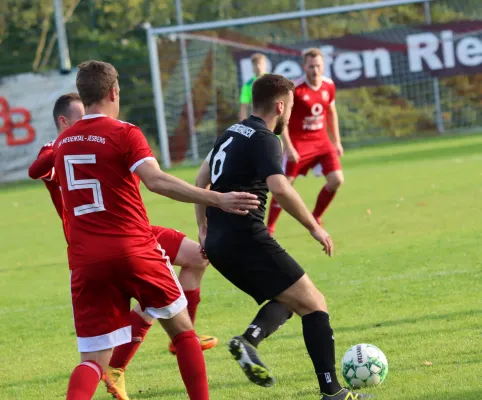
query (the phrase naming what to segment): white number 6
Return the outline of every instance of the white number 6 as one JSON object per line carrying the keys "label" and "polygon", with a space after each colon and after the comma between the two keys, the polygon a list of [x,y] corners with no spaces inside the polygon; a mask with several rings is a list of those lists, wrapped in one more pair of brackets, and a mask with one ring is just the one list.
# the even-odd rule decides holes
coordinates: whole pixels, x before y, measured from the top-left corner
{"label": "white number 6", "polygon": [[[230,137],[228,140],[221,145],[218,151],[214,157],[212,164],[211,181],[213,183],[215,183],[220,176],[222,175],[223,169],[224,164],[226,156],[226,152],[224,152],[224,149],[230,145],[233,140],[233,137]],[[216,165],[219,160],[220,164],[217,173],[215,172],[216,170]]]}
{"label": "white number 6", "polygon": [[95,179],[85,179],[77,180],[74,176],[74,164],[96,164],[96,158],[95,154],[88,154],[86,155],[65,155],[64,160],[67,182],[69,191],[84,189],[91,189],[93,192],[94,203],[82,205],[74,208],[74,215],[77,216],[83,215],[95,212],[105,211],[105,210],[101,188],[99,180]]}

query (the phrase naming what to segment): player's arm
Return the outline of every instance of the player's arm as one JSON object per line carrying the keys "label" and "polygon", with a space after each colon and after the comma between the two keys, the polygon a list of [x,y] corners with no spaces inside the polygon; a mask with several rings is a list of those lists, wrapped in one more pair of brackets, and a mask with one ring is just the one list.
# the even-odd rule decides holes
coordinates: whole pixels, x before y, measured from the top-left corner
{"label": "player's arm", "polygon": [[48,148],[48,149],[40,153],[38,157],[31,165],[28,170],[28,174],[31,179],[39,179],[48,177],[51,173],[54,166],[54,153],[52,148]]}
{"label": "player's arm", "polygon": [[199,188],[162,171],[155,159],[149,158],[135,168],[135,172],[150,191],[182,202],[197,203],[220,208],[227,212],[242,215],[246,215],[249,210],[258,208],[259,202],[256,196],[249,193],[240,193],[236,192],[224,193],[220,193]]}
{"label": "player's arm", "polygon": [[305,227],[317,241],[319,241],[323,246],[325,253],[331,256],[333,249],[333,244],[330,237],[326,231],[322,228],[318,224],[311,213],[306,206],[300,196],[284,175],[280,174],[270,175],[266,180],[267,184],[270,191],[280,206]]}
{"label": "player's arm", "polygon": [[341,142],[341,138],[339,128],[339,124],[338,115],[336,107],[335,102],[333,101],[327,111],[327,120],[328,130],[331,135],[333,141],[338,152],[339,156],[342,156],[344,151]]}
{"label": "player's arm", "polygon": [[252,149],[253,163],[255,165],[258,179],[266,181],[268,188],[281,206],[284,209],[310,231],[313,237],[322,244],[325,252],[329,255],[332,253],[333,245],[329,236],[319,225],[315,220],[298,194],[283,174],[281,167],[281,147],[279,142],[275,136],[271,135],[266,135],[255,142]]}
{"label": "player's arm", "polygon": [[299,161],[300,157],[298,153],[292,143],[290,137],[289,132],[289,128],[286,126],[281,135],[282,142],[283,144],[283,148],[286,153],[288,157],[289,161],[295,162],[295,163]]}
{"label": "player's arm", "polygon": [[[195,204],[195,211],[197,223],[199,231],[199,235],[198,236],[200,244],[204,249],[204,245],[207,231],[206,205],[202,204]],[[205,189],[209,189],[211,185],[210,172],[209,164],[206,159],[202,164],[196,178],[195,185],[200,188]]]}

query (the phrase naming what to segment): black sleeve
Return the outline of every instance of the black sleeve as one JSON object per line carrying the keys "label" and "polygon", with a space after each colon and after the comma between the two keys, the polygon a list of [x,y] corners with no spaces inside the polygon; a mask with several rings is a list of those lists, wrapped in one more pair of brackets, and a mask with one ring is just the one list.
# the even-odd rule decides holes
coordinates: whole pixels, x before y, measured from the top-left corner
{"label": "black sleeve", "polygon": [[257,179],[264,180],[270,176],[278,174],[284,174],[281,164],[282,164],[282,153],[280,140],[272,133],[268,133],[264,134],[260,134],[258,139],[253,142],[254,148],[252,149],[253,161],[256,171]]}

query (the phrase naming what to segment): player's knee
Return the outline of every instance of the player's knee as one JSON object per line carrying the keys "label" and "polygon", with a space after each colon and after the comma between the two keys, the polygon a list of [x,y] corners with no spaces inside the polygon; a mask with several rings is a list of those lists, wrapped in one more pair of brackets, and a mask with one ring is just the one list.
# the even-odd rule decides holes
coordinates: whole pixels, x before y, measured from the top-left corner
{"label": "player's knee", "polygon": [[199,272],[204,272],[206,269],[209,263],[209,261],[202,257],[203,256],[199,253],[192,256],[183,266],[184,268],[188,268],[197,270]]}
{"label": "player's knee", "polygon": [[303,305],[304,310],[304,314],[308,314],[317,311],[327,311],[326,300],[323,294],[315,287],[314,286],[312,290],[307,295]]}
{"label": "player's knee", "polygon": [[328,189],[329,188],[332,192],[336,191],[343,185],[344,181],[344,176],[341,174],[337,174],[329,178],[327,182]]}

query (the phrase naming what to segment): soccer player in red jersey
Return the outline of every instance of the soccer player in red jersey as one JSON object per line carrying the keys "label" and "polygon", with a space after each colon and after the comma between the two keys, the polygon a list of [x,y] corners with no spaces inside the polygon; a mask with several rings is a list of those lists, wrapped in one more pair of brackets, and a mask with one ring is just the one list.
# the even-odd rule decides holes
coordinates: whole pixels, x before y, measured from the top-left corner
{"label": "soccer player in red jersey", "polygon": [[[158,242],[165,251],[172,263],[181,267],[179,281],[183,289],[188,302],[187,311],[194,325],[198,305],[200,301],[200,286],[203,275],[209,263],[200,251],[200,245],[189,238],[183,233],[173,229],[157,226],[151,226],[152,230]],[[108,390],[121,399],[128,400],[124,375],[126,367],[137,351],[154,321],[152,317],[142,311],[141,307],[137,304],[131,312],[130,316],[132,327],[132,341],[115,348],[106,375],[106,383]],[[43,179],[59,216],[63,222],[64,232],[67,240],[66,222],[63,214],[64,207],[61,193],[53,165],[53,141],[42,146],[38,156],[29,169],[29,176],[33,179]],[[59,134],[82,118],[85,113],[84,107],[78,93],[70,93],[59,97],[55,103],[53,111],[54,120]],[[205,350],[212,348],[219,342],[215,336],[200,336],[201,348]],[[169,350],[172,354],[176,353],[172,340],[169,345]]]}
{"label": "soccer player in red jersey", "polygon": [[[54,140],[42,146],[36,159],[29,168],[28,173],[30,178],[35,179],[42,179],[46,187],[50,194],[53,203],[59,216],[63,222],[64,233],[67,239],[67,228],[65,222],[62,198],[61,193],[53,165],[54,159],[53,145]],[[70,93],[60,96],[57,100],[54,106],[53,113],[54,120],[59,134],[82,118],[85,113],[84,107],[78,94],[76,93]]]}
{"label": "soccer player in red jersey", "polygon": [[[339,158],[344,152],[340,137],[337,111],[335,104],[335,97],[336,89],[333,81],[323,76],[324,68],[324,60],[321,51],[316,48],[310,48],[303,54],[303,64],[305,76],[297,82],[294,94],[294,105],[288,127],[282,134],[285,153],[285,175],[292,184],[299,175],[306,175],[311,168],[316,175],[324,174],[326,182],[319,194],[313,211],[313,215],[320,224],[322,216],[333,199],[337,191],[343,183],[344,179]],[[272,235],[275,230],[275,225],[281,211],[279,204],[273,199],[270,205],[267,228]],[[332,138],[328,136],[330,131]]]}
{"label": "soccer player in red jersey", "polygon": [[143,134],[136,126],[117,120],[119,112],[119,96],[118,73],[111,64],[95,61],[81,63],[77,77],[77,88],[87,113],[82,119],[62,133],[54,143],[54,167],[60,184],[68,228],[68,257],[71,270],[71,287],[74,321],[81,361],[71,375],[66,400],[91,399],[102,376],[107,369],[113,348],[131,342],[130,301],[132,297],[138,301],[143,311],[159,321],[173,341],[180,371],[190,399],[201,400],[209,399],[205,362],[199,342],[186,309],[187,301],[164,249],[158,244],[150,226],[139,188],[140,180],[151,191],[180,201],[208,204],[236,214],[246,215],[250,209],[256,209],[260,203],[255,196],[245,193],[220,193],[201,190],[161,171]]}

